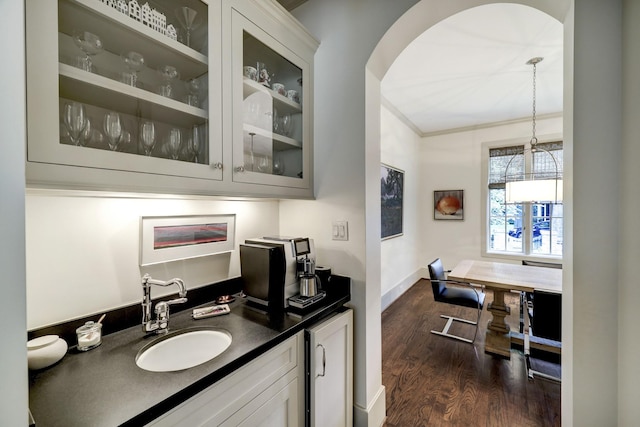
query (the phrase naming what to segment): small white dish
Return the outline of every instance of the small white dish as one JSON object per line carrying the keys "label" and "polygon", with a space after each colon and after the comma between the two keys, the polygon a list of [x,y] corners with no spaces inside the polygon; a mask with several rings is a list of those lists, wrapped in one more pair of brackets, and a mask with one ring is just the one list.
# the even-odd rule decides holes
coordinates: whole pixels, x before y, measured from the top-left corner
{"label": "small white dish", "polygon": [[42,369],[57,363],[66,354],[68,347],[67,343],[57,335],[46,335],[28,341],[27,346],[28,368],[32,370]]}

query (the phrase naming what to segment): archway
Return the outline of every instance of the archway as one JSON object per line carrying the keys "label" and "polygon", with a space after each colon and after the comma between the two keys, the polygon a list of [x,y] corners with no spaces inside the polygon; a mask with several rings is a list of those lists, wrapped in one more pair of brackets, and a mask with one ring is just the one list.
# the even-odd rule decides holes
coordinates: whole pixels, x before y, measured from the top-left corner
{"label": "archway", "polygon": [[[365,89],[366,93],[366,213],[367,235],[371,237],[379,235],[379,224],[380,212],[378,187],[380,158],[380,129],[381,103],[380,84],[386,72],[403,49],[421,34],[439,22],[462,11],[484,5],[495,3],[495,1],[467,0],[450,4],[444,4],[431,0],[422,0],[395,22],[378,44],[367,64]],[[570,402],[573,393],[571,380],[572,348],[571,342],[573,329],[570,319],[564,319],[563,326],[567,338],[563,350],[563,373],[564,377],[563,390],[563,402]],[[532,7],[545,13],[564,23],[572,3],[568,0],[559,2],[519,1],[508,2]],[[366,268],[368,278],[375,277],[380,281],[381,246],[373,247],[367,245]],[[571,86],[573,82],[573,71],[570,64],[566,64],[564,71],[564,86]],[[572,143],[571,134],[567,134],[564,141],[568,154],[564,159],[568,162],[572,162]],[[572,55],[572,46],[565,39],[565,58]],[[572,110],[572,99],[565,99],[565,112]],[[572,254],[571,241],[565,240],[566,254]],[[564,289],[572,289],[571,280],[564,279]],[[572,304],[570,291],[564,303],[565,307]],[[567,24],[570,28],[565,28],[565,33],[573,31],[573,20]],[[565,420],[570,422],[571,414],[568,410]],[[566,122],[567,127],[572,127],[572,123]],[[572,177],[567,177],[567,182],[571,182]],[[571,121],[572,114],[567,115]],[[571,218],[565,220],[570,224]]]}

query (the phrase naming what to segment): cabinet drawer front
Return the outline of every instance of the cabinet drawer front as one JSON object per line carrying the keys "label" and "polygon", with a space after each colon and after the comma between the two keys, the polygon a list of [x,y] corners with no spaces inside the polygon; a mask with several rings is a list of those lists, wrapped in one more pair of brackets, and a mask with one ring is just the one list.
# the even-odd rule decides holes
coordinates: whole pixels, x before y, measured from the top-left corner
{"label": "cabinet drawer front", "polygon": [[297,426],[299,415],[299,409],[298,398],[299,394],[297,378],[294,378],[282,388],[280,381],[270,387],[226,420],[221,424],[216,423],[207,424],[207,426],[234,427],[254,427],[289,426],[293,427]]}

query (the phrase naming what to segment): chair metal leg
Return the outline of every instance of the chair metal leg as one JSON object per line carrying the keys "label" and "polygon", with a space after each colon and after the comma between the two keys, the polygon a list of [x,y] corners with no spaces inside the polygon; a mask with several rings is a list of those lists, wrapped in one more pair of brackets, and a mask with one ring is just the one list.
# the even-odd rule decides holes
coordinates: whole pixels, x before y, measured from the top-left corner
{"label": "chair metal leg", "polygon": [[442,331],[438,331],[432,330],[431,333],[438,335],[443,336],[454,339],[473,344],[474,340],[469,339],[452,334],[448,332],[454,321],[475,325],[477,330],[477,322],[445,315],[439,316],[442,318],[448,319]]}

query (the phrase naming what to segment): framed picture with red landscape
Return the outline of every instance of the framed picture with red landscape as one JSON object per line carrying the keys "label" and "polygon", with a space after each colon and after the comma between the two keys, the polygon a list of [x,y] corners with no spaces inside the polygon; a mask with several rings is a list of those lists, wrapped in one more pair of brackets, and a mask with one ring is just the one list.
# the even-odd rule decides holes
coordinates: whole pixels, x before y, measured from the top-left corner
{"label": "framed picture with red landscape", "polygon": [[141,217],[140,222],[140,265],[142,266],[216,254],[233,250],[235,233],[235,215],[197,215],[193,216]]}

